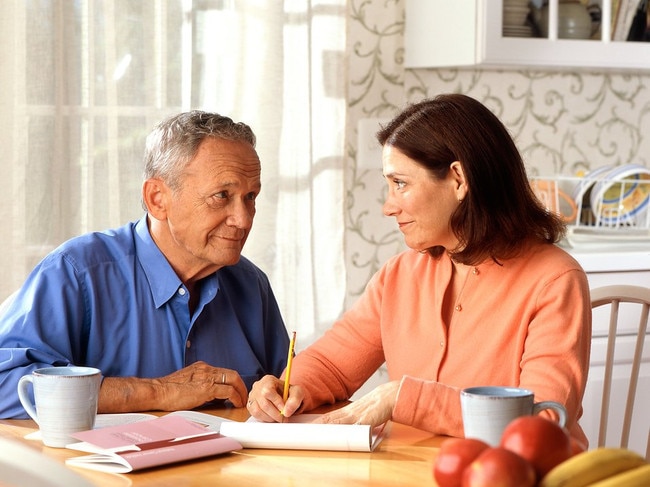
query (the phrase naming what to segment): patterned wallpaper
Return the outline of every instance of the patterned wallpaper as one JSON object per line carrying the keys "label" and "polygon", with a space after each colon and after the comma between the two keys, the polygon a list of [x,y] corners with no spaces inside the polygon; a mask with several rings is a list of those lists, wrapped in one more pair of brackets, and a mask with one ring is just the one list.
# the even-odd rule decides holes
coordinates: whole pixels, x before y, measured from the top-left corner
{"label": "patterned wallpaper", "polygon": [[354,302],[369,278],[387,258],[405,247],[392,218],[383,217],[381,210],[385,188],[381,175],[381,161],[377,159],[375,168],[357,162],[357,122],[364,118],[391,118],[405,103],[447,92],[461,92],[477,98],[493,110],[510,130],[524,157],[530,175],[578,175],[603,165],[634,162],[650,166],[650,75],[637,73],[545,71],[535,70],[403,69],[404,0],[349,0],[348,56],[349,68],[346,180],[348,203],[346,210],[346,253],[347,279],[346,307]]}

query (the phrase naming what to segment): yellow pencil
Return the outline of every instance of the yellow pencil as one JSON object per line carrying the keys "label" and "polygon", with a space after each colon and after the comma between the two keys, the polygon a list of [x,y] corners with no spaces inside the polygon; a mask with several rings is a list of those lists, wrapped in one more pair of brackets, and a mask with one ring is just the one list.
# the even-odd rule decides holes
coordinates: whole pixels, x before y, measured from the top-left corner
{"label": "yellow pencil", "polygon": [[[289,393],[291,371],[293,359],[295,352],[294,353],[295,348],[296,332],[294,331],[291,338],[289,348],[287,361],[287,365],[285,374],[283,396],[283,403],[287,401]],[[280,414],[284,414],[284,410],[282,410]]]}

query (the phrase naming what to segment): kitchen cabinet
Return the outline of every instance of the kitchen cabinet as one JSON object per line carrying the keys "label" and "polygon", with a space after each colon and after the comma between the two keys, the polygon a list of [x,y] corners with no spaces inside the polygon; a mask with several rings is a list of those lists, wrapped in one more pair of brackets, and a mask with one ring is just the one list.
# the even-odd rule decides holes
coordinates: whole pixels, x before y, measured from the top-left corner
{"label": "kitchen cabinet", "polygon": [[[559,39],[557,33],[558,16],[558,0],[551,0],[548,38],[503,36],[503,0],[405,0],[405,67],[410,68],[479,67],[500,68],[558,68],[590,70],[620,70],[650,71],[650,42],[610,41],[608,23],[602,22],[603,39]],[[603,0],[603,19],[611,17],[611,0]]]}
{"label": "kitchen cabinet", "polygon": [[[650,246],[645,244],[645,248],[639,247],[626,249],[599,247],[595,246],[568,250],[580,263],[586,272],[591,288],[617,284],[624,284],[650,286]],[[583,402],[584,412],[580,422],[588,437],[591,448],[597,444],[602,387],[607,340],[607,331],[609,319],[608,307],[594,309],[590,367],[587,386]],[[618,416],[622,417],[627,394],[628,380],[634,348],[634,339],[629,328],[624,327],[618,330],[618,337],[613,375],[612,398],[606,444],[618,446],[623,421],[615,421]],[[650,334],[647,334],[644,348],[644,358],[641,366],[629,447],[634,450],[645,455],[650,427],[650,350]],[[639,319],[639,309],[628,304],[621,304],[620,313],[635,330]]]}

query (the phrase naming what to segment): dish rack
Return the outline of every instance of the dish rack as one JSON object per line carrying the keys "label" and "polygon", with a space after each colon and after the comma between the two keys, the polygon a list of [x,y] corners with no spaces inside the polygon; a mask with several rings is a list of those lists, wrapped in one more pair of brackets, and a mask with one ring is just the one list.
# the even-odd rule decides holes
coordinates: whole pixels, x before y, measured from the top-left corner
{"label": "dish rack", "polygon": [[603,168],[603,171],[595,170],[583,177],[558,176],[530,178],[531,187],[540,201],[547,209],[560,215],[567,224],[566,243],[571,246],[595,243],[612,243],[617,244],[650,242],[650,170],[644,168],[640,173],[632,174],[621,173],[621,177],[611,178],[611,168]]}

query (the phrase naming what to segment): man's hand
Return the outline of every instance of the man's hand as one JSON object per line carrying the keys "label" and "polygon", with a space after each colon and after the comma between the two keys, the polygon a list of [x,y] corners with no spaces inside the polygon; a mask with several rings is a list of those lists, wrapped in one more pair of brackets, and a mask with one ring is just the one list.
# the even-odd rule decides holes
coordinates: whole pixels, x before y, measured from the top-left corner
{"label": "man's hand", "polygon": [[104,379],[100,391],[98,413],[131,412],[153,410],[173,411],[195,408],[215,399],[229,400],[235,407],[243,407],[246,403],[248,395],[245,384],[235,370],[214,367],[202,362],[197,362],[166,376],[154,379],[108,377]]}

